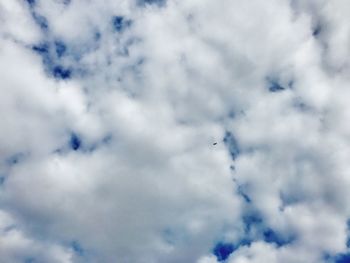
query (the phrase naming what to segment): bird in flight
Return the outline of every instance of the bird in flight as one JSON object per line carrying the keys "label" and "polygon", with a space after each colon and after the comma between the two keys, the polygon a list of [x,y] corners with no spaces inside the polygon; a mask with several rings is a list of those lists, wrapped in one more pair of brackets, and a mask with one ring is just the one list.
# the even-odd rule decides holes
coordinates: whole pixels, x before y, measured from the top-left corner
{"label": "bird in flight", "polygon": [[213,144],[214,146],[217,145],[217,142],[214,142]]}

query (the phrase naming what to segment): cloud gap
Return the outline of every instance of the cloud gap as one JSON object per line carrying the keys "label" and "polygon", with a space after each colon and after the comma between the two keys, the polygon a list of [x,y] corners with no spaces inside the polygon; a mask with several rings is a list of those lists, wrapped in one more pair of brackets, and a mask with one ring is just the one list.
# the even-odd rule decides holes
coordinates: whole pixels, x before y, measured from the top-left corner
{"label": "cloud gap", "polygon": [[219,242],[219,243],[215,245],[215,246],[212,253],[216,256],[217,260],[221,262],[221,261],[225,261],[237,248],[236,246],[231,243],[225,243]]}
{"label": "cloud gap", "polygon": [[42,31],[47,32],[49,29],[49,25],[48,21],[46,17],[37,13],[34,11],[32,11],[32,16],[35,22],[40,28]]}
{"label": "cloud gap", "polygon": [[241,218],[244,224],[245,236],[246,240],[254,241],[261,240],[267,243],[271,243],[276,245],[277,247],[281,247],[290,244],[296,240],[296,235],[292,234],[285,235],[280,233],[267,225],[262,217],[259,212],[255,211],[251,204],[247,204],[249,205],[245,213],[247,213]]}
{"label": "cloud gap", "polygon": [[268,77],[267,79],[268,85],[268,90],[271,92],[278,92],[282,91],[286,89],[286,87],[285,87],[280,83],[279,82],[279,81],[273,78]]}
{"label": "cloud gap", "polygon": [[77,254],[79,256],[83,256],[85,253],[85,251],[82,246],[79,242],[75,240],[76,241],[72,241],[71,243],[71,247],[75,254]]}
{"label": "cloud gap", "polygon": [[65,55],[67,48],[63,42],[59,41],[55,41],[54,43],[46,42],[41,43],[32,46],[32,50],[40,56],[45,67],[46,72],[51,76],[57,79],[66,80],[71,78],[73,73],[72,69],[68,67],[63,66],[60,60],[61,57]]}
{"label": "cloud gap", "polygon": [[227,131],[226,132],[224,136],[223,141],[226,146],[228,149],[232,159],[235,160],[238,156],[240,153],[240,148],[238,143],[236,139],[232,133]]}
{"label": "cloud gap", "polygon": [[345,254],[341,253],[343,254],[339,254],[333,257],[333,262],[336,263],[350,263],[350,252],[349,254]]}
{"label": "cloud gap", "polygon": [[236,183],[236,188],[237,194],[241,196],[246,203],[251,203],[252,201],[248,194],[247,193],[247,189],[248,185],[246,184],[241,184],[235,179],[234,178],[235,185]]}
{"label": "cloud gap", "polygon": [[263,231],[263,237],[264,241],[268,243],[272,243],[277,245],[277,247],[281,247],[289,244],[293,242],[295,238],[296,237],[291,236],[286,238],[281,235],[272,229],[271,228],[267,228],[267,229]]}
{"label": "cloud gap", "polygon": [[66,54],[67,48],[67,47],[64,42],[57,40],[56,40],[54,44],[55,45],[55,49],[57,57],[60,58],[64,55]]}
{"label": "cloud gap", "polygon": [[26,1],[31,8],[33,8],[36,4],[36,0],[26,0]]}
{"label": "cloud gap", "polygon": [[112,23],[113,27],[116,32],[122,32],[128,28],[132,25],[132,21],[128,19],[127,19],[123,16],[114,16],[112,19]]}
{"label": "cloud gap", "polygon": [[251,244],[251,241],[247,239],[243,239],[236,243],[224,242],[217,242],[212,251],[212,254],[216,256],[217,260],[220,262],[222,262],[229,258],[229,256],[242,246],[246,246]]}
{"label": "cloud gap", "polygon": [[71,149],[75,151],[79,150],[80,149],[82,145],[82,141],[80,137],[75,133],[72,133],[70,137],[69,144]]}

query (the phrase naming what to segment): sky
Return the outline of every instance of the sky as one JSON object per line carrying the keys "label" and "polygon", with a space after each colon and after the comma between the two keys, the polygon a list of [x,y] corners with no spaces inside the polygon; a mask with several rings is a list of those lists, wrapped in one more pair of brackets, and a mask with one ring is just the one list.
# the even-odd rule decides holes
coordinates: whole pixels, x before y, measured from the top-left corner
{"label": "sky", "polygon": [[0,263],[7,263],[283,263],[350,263],[350,258],[350,23],[350,2],[346,0],[218,0],[0,0]]}

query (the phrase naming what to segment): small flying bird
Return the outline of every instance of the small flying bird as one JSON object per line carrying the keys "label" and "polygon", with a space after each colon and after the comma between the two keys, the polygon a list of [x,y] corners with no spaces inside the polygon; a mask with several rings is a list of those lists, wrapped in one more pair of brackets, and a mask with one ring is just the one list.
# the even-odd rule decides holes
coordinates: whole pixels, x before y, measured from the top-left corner
{"label": "small flying bird", "polygon": [[214,146],[217,145],[217,142],[214,142],[213,144]]}

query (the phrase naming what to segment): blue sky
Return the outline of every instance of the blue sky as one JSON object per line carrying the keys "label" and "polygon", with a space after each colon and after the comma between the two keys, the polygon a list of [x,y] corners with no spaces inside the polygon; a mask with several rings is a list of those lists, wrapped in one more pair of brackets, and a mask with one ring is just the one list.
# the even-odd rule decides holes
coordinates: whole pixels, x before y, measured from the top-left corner
{"label": "blue sky", "polygon": [[99,1],[77,0],[0,0],[0,261],[6,263],[176,263],[180,262],[193,263],[339,263],[350,262],[349,198],[350,176],[349,75],[350,39],[349,0],[299,0],[225,0],[219,1],[199,0],[113,0]]}

